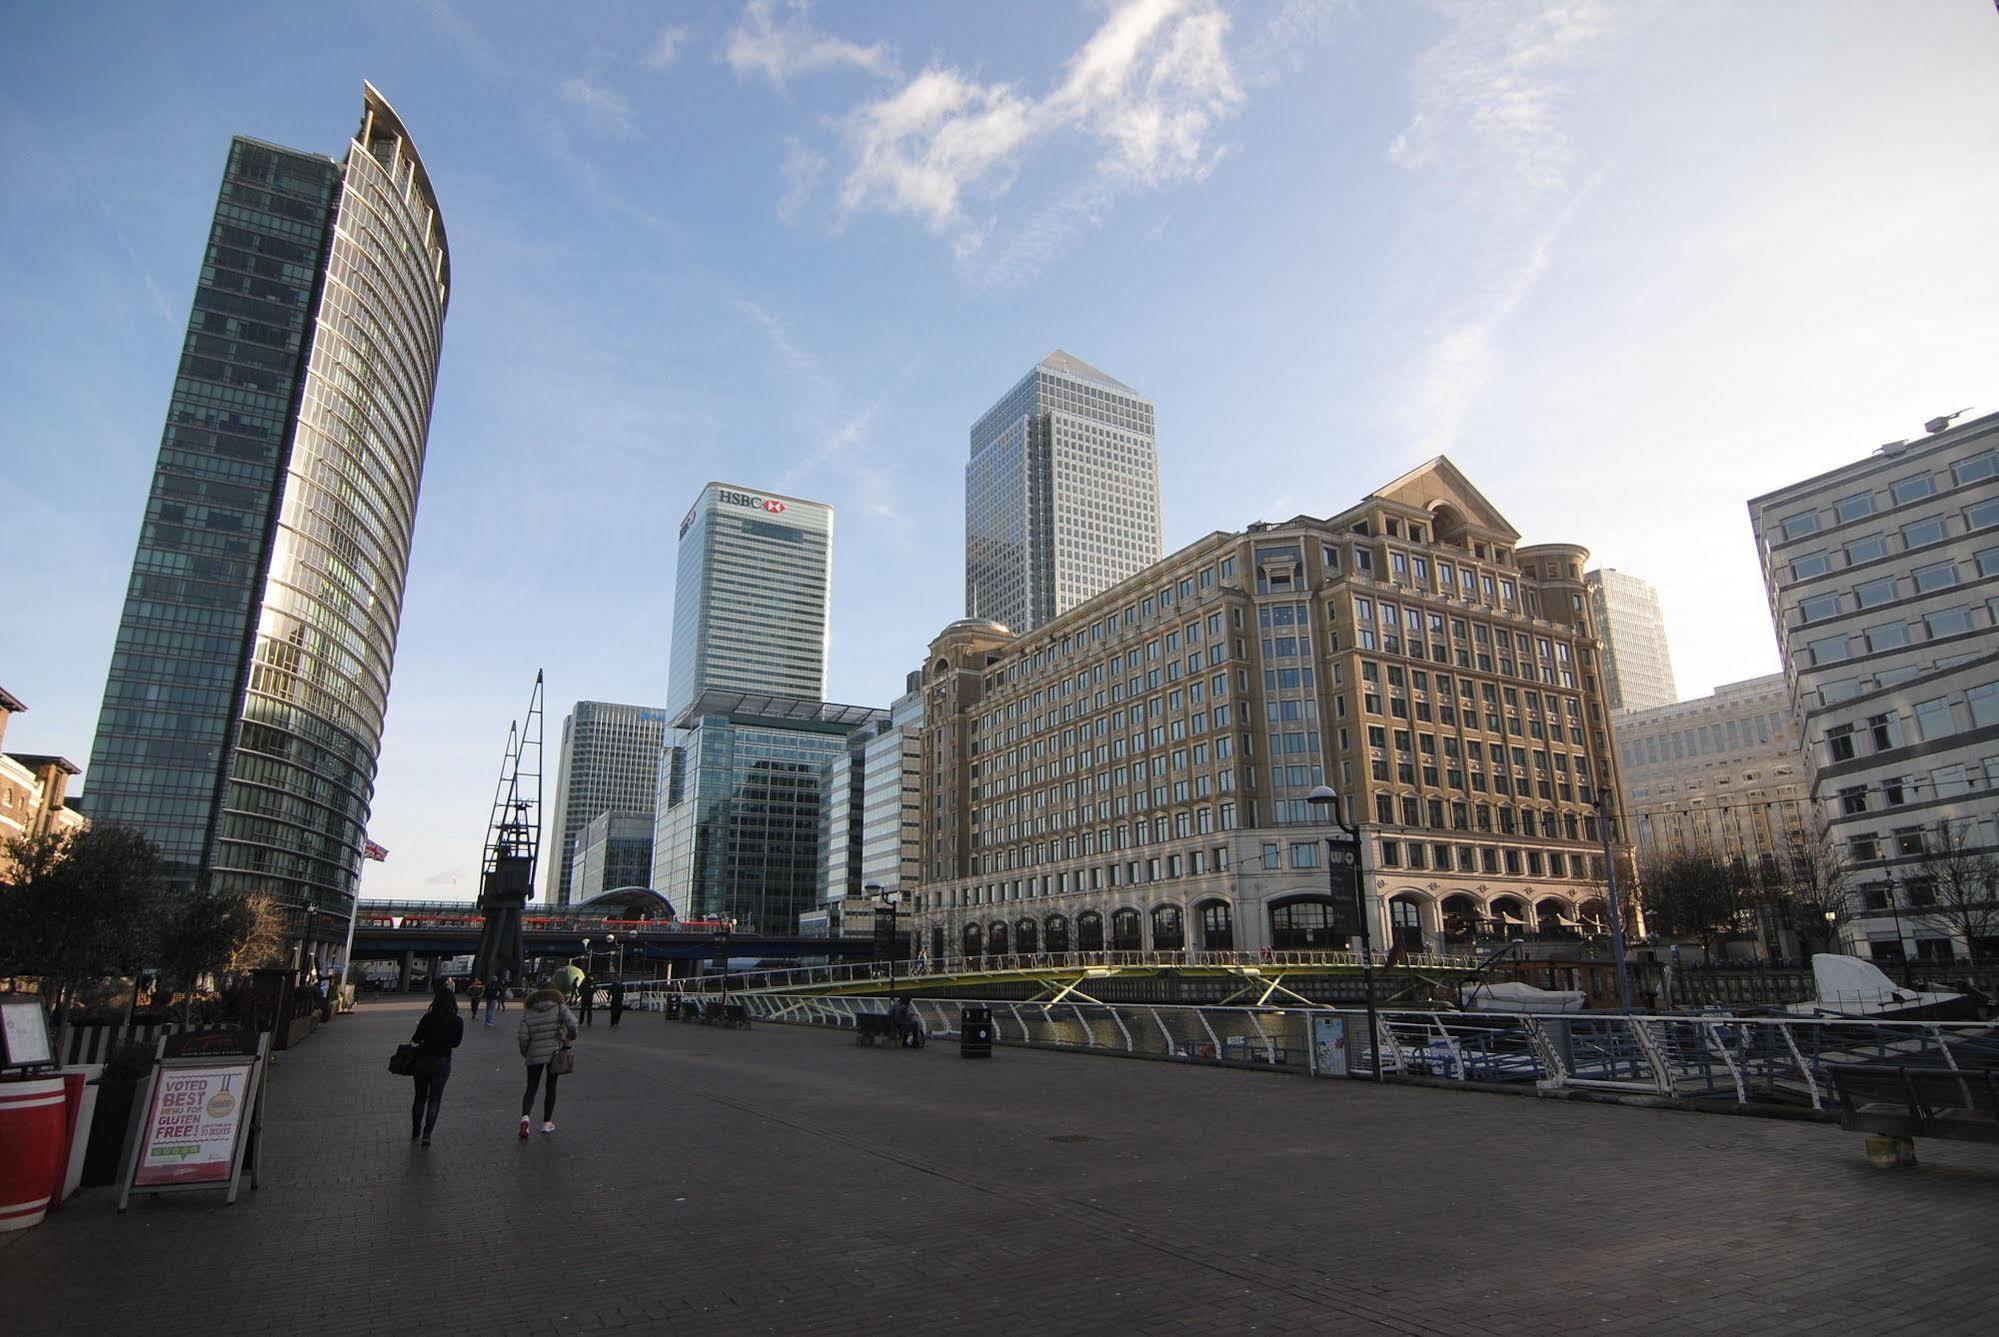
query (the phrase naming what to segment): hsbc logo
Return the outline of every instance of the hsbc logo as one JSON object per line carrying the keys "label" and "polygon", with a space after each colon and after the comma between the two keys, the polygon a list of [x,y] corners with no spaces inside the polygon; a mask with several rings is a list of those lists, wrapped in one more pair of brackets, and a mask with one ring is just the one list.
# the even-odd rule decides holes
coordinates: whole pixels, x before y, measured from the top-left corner
{"label": "hsbc logo", "polygon": [[717,499],[724,503],[762,510],[771,514],[782,514],[788,509],[783,501],[730,490],[719,490]]}

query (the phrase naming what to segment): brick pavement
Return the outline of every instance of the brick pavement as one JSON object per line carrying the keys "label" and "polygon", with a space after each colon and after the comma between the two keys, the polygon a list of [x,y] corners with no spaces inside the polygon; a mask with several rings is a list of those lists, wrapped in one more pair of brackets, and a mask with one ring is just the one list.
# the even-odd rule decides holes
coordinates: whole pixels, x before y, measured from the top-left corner
{"label": "brick pavement", "polygon": [[139,1200],[119,1219],[109,1190],[91,1190],[42,1226],[0,1242],[0,1328],[10,1334],[140,1331],[154,1337],[213,1332],[567,1334],[609,1329],[697,1334],[1126,1333],[1988,1332],[1999,1283],[1999,1148],[1926,1141],[1916,1173],[1870,1171],[1856,1137],[1822,1125],[1677,1113],[1011,1050],[978,1064],[941,1045],[921,1053],[858,1048],[838,1033],[770,1026],[730,1033],[639,1014],[585,1032],[551,1138],[515,1139],[520,1075],[509,1012],[495,1031],[473,1028],[456,1063],[434,1147],[406,1142],[409,1083],[382,1070],[418,1005],[368,1005],[283,1058],[273,1075],[263,1187],[229,1208],[205,1193]]}

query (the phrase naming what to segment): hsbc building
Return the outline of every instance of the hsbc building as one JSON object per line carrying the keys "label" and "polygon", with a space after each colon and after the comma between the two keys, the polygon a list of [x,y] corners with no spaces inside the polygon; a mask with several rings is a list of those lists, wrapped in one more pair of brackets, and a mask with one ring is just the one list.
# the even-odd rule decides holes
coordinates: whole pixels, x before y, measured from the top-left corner
{"label": "hsbc building", "polygon": [[670,718],[706,691],[719,689],[776,694],[814,700],[824,700],[833,508],[825,504],[740,485],[710,481],[680,522],[667,696]]}

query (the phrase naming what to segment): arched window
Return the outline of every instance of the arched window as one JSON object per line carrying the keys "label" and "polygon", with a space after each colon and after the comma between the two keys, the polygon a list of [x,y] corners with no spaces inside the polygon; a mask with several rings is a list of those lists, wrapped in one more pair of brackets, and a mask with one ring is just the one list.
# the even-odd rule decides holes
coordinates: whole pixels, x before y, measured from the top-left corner
{"label": "arched window", "polygon": [[1490,906],[1498,936],[1509,939],[1525,935],[1528,925],[1527,908],[1518,897],[1504,896],[1495,899]]}
{"label": "arched window", "polygon": [[1483,917],[1477,901],[1469,895],[1457,894],[1445,898],[1441,904],[1445,941],[1451,944],[1461,944],[1471,942]]}
{"label": "arched window", "polygon": [[1005,955],[1009,952],[1008,937],[1008,925],[1003,921],[996,921],[990,925],[988,933],[988,955],[993,956]]}
{"label": "arched window", "polygon": [[1393,944],[1400,947],[1407,953],[1422,952],[1425,946],[1421,924],[1420,903],[1415,897],[1404,895],[1395,897],[1390,902],[1391,931]]}
{"label": "arched window", "polygon": [[1202,945],[1206,950],[1217,951],[1233,950],[1234,945],[1231,907],[1226,902],[1217,900],[1203,903],[1198,909]]}
{"label": "arched window", "polygon": [[1566,907],[1559,901],[1549,899],[1538,903],[1535,907],[1537,936],[1543,939],[1557,939],[1574,936],[1572,932],[1564,923]]}
{"label": "arched window", "polygon": [[1184,948],[1184,929],[1181,910],[1178,905],[1160,905],[1151,912],[1152,930],[1152,948],[1159,951],[1178,951]]}
{"label": "arched window", "polygon": [[1068,952],[1070,948],[1069,923],[1063,915],[1049,915],[1044,923],[1046,948],[1047,952],[1059,954]]}
{"label": "arched window", "polygon": [[1597,935],[1608,933],[1609,929],[1608,911],[1605,901],[1598,899],[1583,901],[1578,910],[1578,916],[1586,933]]}
{"label": "arched window", "polygon": [[1084,952],[1101,952],[1104,948],[1104,927],[1102,915],[1098,911],[1091,910],[1079,913],[1076,923],[1078,941],[1077,950]]}
{"label": "arched window", "polygon": [[982,954],[982,945],[983,939],[981,927],[975,923],[967,923],[962,929],[962,954],[967,957],[976,957]]}
{"label": "arched window", "polygon": [[1024,954],[1038,953],[1038,927],[1036,921],[1031,918],[1022,918],[1015,925],[1015,951]]}
{"label": "arched window", "polygon": [[1113,912],[1111,924],[1111,951],[1142,951],[1140,920],[1137,910],[1126,907]]}
{"label": "arched window", "polygon": [[1315,949],[1343,949],[1348,946],[1348,935],[1334,932],[1334,903],[1328,896],[1308,896],[1294,898],[1270,907],[1271,945],[1280,950]]}

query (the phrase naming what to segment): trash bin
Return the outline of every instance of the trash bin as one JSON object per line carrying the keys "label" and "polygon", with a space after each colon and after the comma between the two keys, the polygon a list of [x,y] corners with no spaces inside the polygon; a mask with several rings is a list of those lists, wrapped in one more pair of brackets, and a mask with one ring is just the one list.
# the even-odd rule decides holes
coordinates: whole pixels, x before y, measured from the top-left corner
{"label": "trash bin", "polygon": [[992,1056],[994,1031],[991,1008],[983,1004],[963,1004],[960,1009],[959,1035],[961,1058],[985,1058]]}

